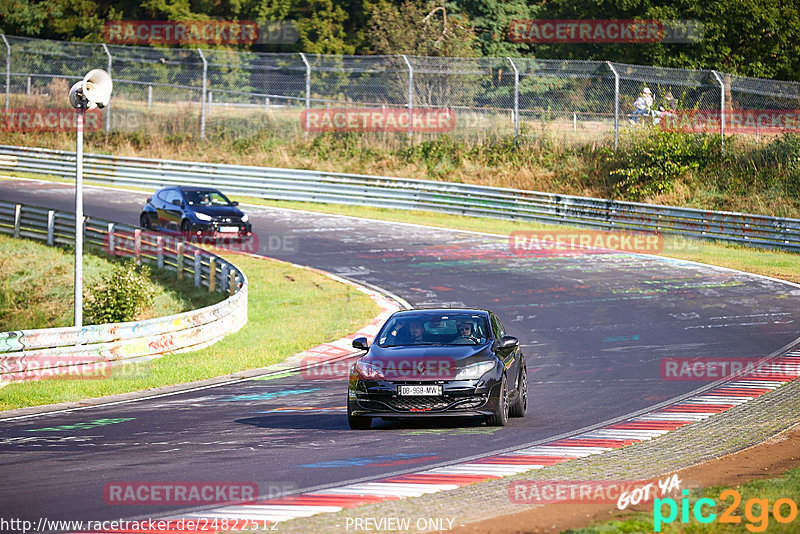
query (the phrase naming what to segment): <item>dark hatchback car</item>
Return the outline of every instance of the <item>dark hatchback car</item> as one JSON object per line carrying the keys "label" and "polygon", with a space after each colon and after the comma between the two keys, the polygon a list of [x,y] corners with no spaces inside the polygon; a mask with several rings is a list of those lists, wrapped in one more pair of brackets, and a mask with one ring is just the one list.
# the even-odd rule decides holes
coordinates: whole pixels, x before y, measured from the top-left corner
{"label": "dark hatchback car", "polygon": [[186,238],[204,236],[245,239],[253,234],[247,215],[238,208],[238,202],[231,202],[226,196],[216,189],[203,187],[170,186],[158,189],[153,196],[149,197],[140,217],[140,224],[143,228],[177,232],[181,232]]}
{"label": "dark hatchback car", "polygon": [[417,309],[397,312],[390,317],[380,330],[371,347],[363,337],[353,339],[353,347],[368,351],[357,360],[350,369],[347,406],[349,426],[354,429],[369,429],[373,418],[393,419],[438,416],[481,416],[491,425],[505,426],[509,416],[524,417],[527,407],[527,378],[525,362],[517,338],[506,335],[505,329],[495,314],[490,311],[473,309]]}

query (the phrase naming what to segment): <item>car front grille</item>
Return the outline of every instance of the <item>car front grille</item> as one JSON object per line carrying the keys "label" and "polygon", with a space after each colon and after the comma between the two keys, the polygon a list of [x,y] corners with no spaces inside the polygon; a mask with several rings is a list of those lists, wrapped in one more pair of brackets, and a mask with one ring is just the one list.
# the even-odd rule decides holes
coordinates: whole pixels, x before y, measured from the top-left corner
{"label": "car front grille", "polygon": [[358,402],[361,407],[366,410],[386,411],[387,409],[398,412],[437,411],[445,411],[449,409],[458,410],[467,410],[477,408],[486,403],[486,397],[478,396],[457,399],[434,397],[410,397],[402,397],[386,398],[381,400],[367,399],[359,399]]}

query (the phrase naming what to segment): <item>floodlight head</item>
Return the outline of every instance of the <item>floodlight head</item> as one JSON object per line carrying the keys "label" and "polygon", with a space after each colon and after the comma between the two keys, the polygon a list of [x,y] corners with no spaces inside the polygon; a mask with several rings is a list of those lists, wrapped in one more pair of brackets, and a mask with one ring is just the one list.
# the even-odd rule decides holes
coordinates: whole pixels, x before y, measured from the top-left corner
{"label": "floodlight head", "polygon": [[103,108],[108,105],[113,87],[112,79],[108,73],[101,69],[93,69],[80,81],[74,84],[70,90],[69,99],[72,106],[79,109],[92,109],[96,107]]}

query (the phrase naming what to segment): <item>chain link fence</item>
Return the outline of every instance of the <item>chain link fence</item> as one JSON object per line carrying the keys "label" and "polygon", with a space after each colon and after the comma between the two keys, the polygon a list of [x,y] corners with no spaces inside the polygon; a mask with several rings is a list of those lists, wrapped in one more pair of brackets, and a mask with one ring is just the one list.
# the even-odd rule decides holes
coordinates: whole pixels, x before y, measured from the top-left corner
{"label": "chain link fence", "polygon": [[[467,137],[521,137],[551,131],[585,140],[614,138],[615,147],[621,130],[637,127],[633,118],[634,102],[646,86],[653,90],[653,113],[645,120],[672,120],[678,129],[713,133],[766,135],[799,130],[800,83],[749,78],[713,71],[650,67],[598,61],[546,60],[527,58],[466,58],[399,56],[337,56],[295,53],[262,53],[201,49],[140,47],[53,41],[1,35],[6,50],[5,109],[65,107],[69,86],[93,68],[106,68],[115,80],[112,103],[104,112],[103,128],[107,131],[147,131],[187,137],[239,136],[267,128],[281,136],[308,135],[322,115],[359,112],[406,113],[403,131],[382,129],[371,123],[351,123],[350,131],[374,132],[378,135],[415,135],[432,137],[444,132]],[[448,118],[439,130],[420,128],[416,116],[426,110],[445,110]]]}

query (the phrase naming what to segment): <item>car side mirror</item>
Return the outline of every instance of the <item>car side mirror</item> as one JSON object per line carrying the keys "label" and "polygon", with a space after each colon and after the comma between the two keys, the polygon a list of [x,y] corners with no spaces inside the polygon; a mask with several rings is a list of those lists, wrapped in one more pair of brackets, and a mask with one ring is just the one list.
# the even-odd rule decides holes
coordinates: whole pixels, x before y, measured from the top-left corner
{"label": "car side mirror", "polygon": [[174,199],[172,202],[172,204],[176,206],[183,207],[183,203],[182,201],[178,199]]}
{"label": "car side mirror", "polygon": [[504,336],[498,345],[498,349],[506,349],[506,350],[515,348],[519,346],[519,342],[518,338],[511,336]]}
{"label": "car side mirror", "polygon": [[231,204],[233,206],[238,206],[239,204],[239,202],[237,201],[232,201]]}
{"label": "car side mirror", "polygon": [[352,344],[353,348],[355,348],[361,350],[368,350],[368,343],[367,338],[362,336],[357,338],[353,339]]}
{"label": "car side mirror", "polygon": [[151,202],[152,197],[148,197],[146,202],[149,203]]}

